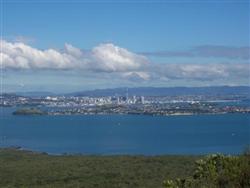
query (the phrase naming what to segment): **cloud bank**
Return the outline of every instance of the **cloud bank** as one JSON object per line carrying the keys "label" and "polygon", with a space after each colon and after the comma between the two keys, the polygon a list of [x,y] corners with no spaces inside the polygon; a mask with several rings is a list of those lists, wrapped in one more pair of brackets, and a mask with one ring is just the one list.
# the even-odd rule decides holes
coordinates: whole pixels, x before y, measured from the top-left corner
{"label": "cloud bank", "polygon": [[189,50],[183,51],[164,51],[148,52],[144,52],[140,54],[148,56],[167,57],[210,57],[219,58],[236,59],[240,59],[249,60],[250,58],[250,48],[249,46],[237,47],[230,46],[214,45],[205,45],[201,46],[197,46]]}
{"label": "cloud bank", "polygon": [[13,43],[5,41],[1,41],[2,49],[1,54],[4,68],[13,69],[74,69],[78,69],[109,72],[122,72],[130,70],[134,70],[139,68],[147,63],[147,60],[144,56],[133,53],[123,48],[121,48],[112,44],[100,44],[99,46],[95,47],[89,52],[85,53],[81,50],[71,45],[66,43],[63,50],[59,51],[54,49],[40,50],[19,42]]}
{"label": "cloud bank", "polygon": [[[144,55],[134,53],[124,48],[119,47],[111,43],[101,44],[90,50],[85,51],[66,43],[63,50],[50,49],[42,50],[35,48],[21,42],[9,42],[2,39],[1,44],[2,49],[0,54],[1,58],[2,68],[10,70],[53,70],[57,71],[68,70],[74,70],[91,73],[102,73],[109,74],[115,78],[126,79],[133,81],[167,80],[178,80],[182,79],[187,80],[195,80],[204,81],[224,79],[249,79],[249,74],[250,70],[249,63],[241,63],[237,62],[233,63],[175,63],[168,62],[164,63],[158,63],[152,62]],[[158,54],[159,55],[186,57],[192,57],[196,55],[207,57],[222,57],[242,59],[249,59],[248,47],[240,48],[216,46],[201,46],[193,49],[192,53],[186,52],[166,52]]]}

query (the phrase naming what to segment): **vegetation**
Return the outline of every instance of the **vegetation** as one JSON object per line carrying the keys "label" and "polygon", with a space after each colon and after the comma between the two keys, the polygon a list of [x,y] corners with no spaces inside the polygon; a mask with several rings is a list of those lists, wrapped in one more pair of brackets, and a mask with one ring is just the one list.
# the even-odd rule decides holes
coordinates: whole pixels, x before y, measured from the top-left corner
{"label": "vegetation", "polygon": [[142,188],[158,188],[163,187],[163,183],[164,179],[169,178],[185,177],[191,175],[195,166],[195,161],[202,157],[196,156],[156,156],[152,157],[138,156],[96,156],[74,155],[65,155],[57,156],[18,150],[14,149],[0,149],[0,187],[8,188],[12,188],[16,187],[21,188],[79,188],[132,188],[137,187]]}
{"label": "vegetation", "polygon": [[18,109],[12,113],[14,114],[12,115],[44,115],[47,113],[39,109],[35,108],[20,108],[22,109]]}
{"label": "vegetation", "polygon": [[250,152],[246,152],[244,155],[236,156],[227,156],[218,154],[206,156],[120,156],[96,156],[74,155],[62,155],[58,156],[19,150],[10,148],[8,149],[0,149],[0,187],[9,188],[19,187],[22,188],[61,188],[65,187],[70,188],[99,188],[132,188],[136,187],[143,188],[184,188],[188,187],[207,188],[246,188],[250,187]]}
{"label": "vegetation", "polygon": [[192,176],[184,178],[178,178],[174,180],[170,180],[164,181],[165,188],[191,188],[195,187],[210,188],[250,188],[250,158],[249,151],[243,155],[239,156],[227,156],[219,154],[210,155],[204,158],[197,161],[196,164],[196,168]]}

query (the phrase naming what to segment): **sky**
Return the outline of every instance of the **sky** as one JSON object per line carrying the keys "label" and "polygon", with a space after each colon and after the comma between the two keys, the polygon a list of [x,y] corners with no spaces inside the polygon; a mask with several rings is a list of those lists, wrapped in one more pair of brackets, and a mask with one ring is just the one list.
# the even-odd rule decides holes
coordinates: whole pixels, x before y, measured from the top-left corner
{"label": "sky", "polygon": [[145,87],[150,86],[157,87],[192,86],[241,85],[250,85],[250,40],[249,36],[250,30],[249,10],[250,6],[248,0],[209,0],[205,1],[177,0],[160,1],[144,0],[102,0],[71,0],[1,0],[1,74],[2,92],[49,91],[59,93],[105,88],[124,87]]}

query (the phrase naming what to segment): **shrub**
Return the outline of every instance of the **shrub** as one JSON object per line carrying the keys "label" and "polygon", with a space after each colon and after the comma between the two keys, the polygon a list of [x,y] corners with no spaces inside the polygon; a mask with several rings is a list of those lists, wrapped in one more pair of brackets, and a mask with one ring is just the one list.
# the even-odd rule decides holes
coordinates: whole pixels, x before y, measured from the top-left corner
{"label": "shrub", "polygon": [[250,155],[234,156],[227,156],[220,154],[214,154],[206,157],[197,161],[196,162],[196,168],[194,172],[192,177],[188,177],[183,179],[168,180],[164,181],[164,186],[167,188],[184,188],[195,187],[214,188],[212,187],[219,188],[241,188],[250,187]]}

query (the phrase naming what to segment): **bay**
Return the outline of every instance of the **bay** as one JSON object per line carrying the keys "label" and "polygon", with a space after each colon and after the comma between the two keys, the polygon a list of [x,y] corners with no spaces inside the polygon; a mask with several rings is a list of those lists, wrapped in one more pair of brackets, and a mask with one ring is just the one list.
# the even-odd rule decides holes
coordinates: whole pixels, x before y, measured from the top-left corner
{"label": "bay", "polygon": [[57,154],[68,153],[73,154],[77,153],[86,154],[99,154],[103,155],[124,154],[132,155],[136,154],[147,155],[180,154],[206,154],[213,153],[238,154],[242,152],[247,145],[250,145],[250,118],[249,114],[200,115],[180,116],[157,116],[135,115],[84,115],[38,116],[17,116],[11,115],[15,108],[9,108],[5,107],[0,109],[0,147],[18,146],[29,150]]}

